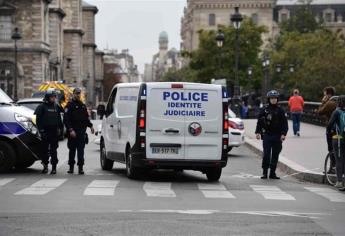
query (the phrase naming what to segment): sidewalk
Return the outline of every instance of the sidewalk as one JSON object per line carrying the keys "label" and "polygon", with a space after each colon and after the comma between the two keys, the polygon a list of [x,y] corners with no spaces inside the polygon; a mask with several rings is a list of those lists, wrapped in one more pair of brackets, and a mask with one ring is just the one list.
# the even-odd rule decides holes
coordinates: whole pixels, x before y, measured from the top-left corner
{"label": "sidewalk", "polygon": [[[308,124],[301,123],[301,137],[297,137],[293,136],[292,126],[292,122],[289,120],[289,132],[286,140],[283,145],[283,150],[280,157],[278,167],[288,174],[294,175],[297,179],[318,183],[324,183],[323,167],[325,158],[328,152],[327,149],[327,145],[325,135],[325,128]],[[256,120],[244,120],[246,135],[246,144],[261,154],[263,150],[262,145],[262,141],[256,140],[255,135]]]}

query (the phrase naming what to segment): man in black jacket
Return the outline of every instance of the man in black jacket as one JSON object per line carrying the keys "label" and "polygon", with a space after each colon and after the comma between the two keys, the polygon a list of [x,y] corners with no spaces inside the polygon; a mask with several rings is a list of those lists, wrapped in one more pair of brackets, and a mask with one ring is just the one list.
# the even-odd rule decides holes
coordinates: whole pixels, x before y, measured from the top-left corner
{"label": "man in black jacket", "polygon": [[68,137],[69,159],[68,163],[70,167],[68,174],[74,174],[75,156],[77,151],[77,156],[78,160],[77,164],[79,168],[79,174],[84,174],[83,166],[84,164],[84,154],[85,142],[87,137],[86,132],[88,126],[91,130],[93,135],[94,131],[93,125],[90,120],[86,105],[81,101],[81,89],[75,88],[73,92],[73,99],[67,105],[65,109],[65,113],[64,120],[68,133]]}
{"label": "man in black jacket", "polygon": [[282,143],[285,139],[288,131],[288,124],[286,116],[284,110],[278,106],[278,102],[279,94],[277,91],[273,90],[267,93],[268,105],[261,110],[259,115],[256,129],[255,133],[258,140],[262,139],[263,141],[264,154],[262,163],[263,173],[262,179],[267,179],[268,175],[268,170],[270,167],[270,172],[269,179],[280,179],[276,174],[276,169],[280,153],[282,149]]}
{"label": "man in black jacket", "polygon": [[42,143],[41,141],[42,160],[43,168],[42,173],[46,174],[48,171],[49,157],[51,157],[51,161],[52,169],[51,174],[56,174],[56,169],[58,162],[57,152],[58,144],[58,139],[59,129],[62,130],[63,125],[60,113],[64,111],[61,108],[56,102],[56,93],[54,89],[48,89],[45,95],[44,102],[36,108],[35,113],[37,126],[41,137]]}

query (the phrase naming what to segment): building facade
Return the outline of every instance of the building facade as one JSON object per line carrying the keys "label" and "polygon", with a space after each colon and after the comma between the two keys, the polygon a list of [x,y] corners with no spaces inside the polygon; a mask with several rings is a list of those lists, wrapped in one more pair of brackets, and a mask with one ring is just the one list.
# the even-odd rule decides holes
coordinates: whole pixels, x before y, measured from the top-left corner
{"label": "building facade", "polygon": [[182,42],[181,46],[182,50],[192,51],[198,49],[199,39],[198,31],[203,30],[217,30],[218,25],[231,25],[230,17],[234,12],[234,7],[240,7],[240,13],[245,16],[253,20],[253,22],[259,25],[263,25],[267,27],[268,32],[262,35],[265,45],[279,33],[279,23],[288,19],[295,14],[298,8],[302,5],[310,2],[310,7],[315,17],[319,22],[323,22],[326,27],[335,31],[341,30],[345,33],[345,0],[315,0],[309,1],[293,0],[187,0],[187,6],[184,10],[184,15],[181,20],[181,34]]}
{"label": "building facade", "polygon": [[[100,64],[96,62],[95,23],[95,16],[99,9],[80,0],[0,0],[0,87],[12,97],[14,93],[14,43],[11,37],[13,31],[17,27],[22,37],[18,42],[18,58],[17,63],[18,77],[18,98],[29,97],[35,92],[40,84],[45,81],[51,81],[62,80],[69,84],[73,84],[74,86],[85,87],[87,91],[89,103],[95,104],[97,95],[95,92],[96,82],[96,66]],[[102,79],[99,75],[97,81]]]}
{"label": "building facade", "polygon": [[197,49],[199,45],[199,36],[198,32],[201,30],[217,30],[218,25],[231,25],[230,17],[234,13],[234,7],[240,7],[241,14],[252,19],[257,25],[265,25],[269,31],[263,35],[263,40],[267,42],[267,39],[272,37],[273,31],[273,11],[276,0],[187,0],[187,6],[184,10],[184,15],[181,20],[181,34],[182,42],[181,49],[184,50],[191,51]]}
{"label": "building facade", "polygon": [[158,43],[159,41],[159,49],[158,53],[153,56],[152,63],[145,65],[144,80],[147,81],[161,81],[166,72],[167,72],[171,69],[182,69],[182,59],[178,50],[174,48],[169,49],[169,41],[168,34],[164,31],[160,33]]}

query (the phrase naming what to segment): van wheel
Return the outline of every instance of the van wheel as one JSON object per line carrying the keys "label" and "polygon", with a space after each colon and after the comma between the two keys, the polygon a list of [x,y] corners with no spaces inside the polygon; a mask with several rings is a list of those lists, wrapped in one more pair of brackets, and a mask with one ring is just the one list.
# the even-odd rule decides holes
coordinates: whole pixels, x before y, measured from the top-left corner
{"label": "van wheel", "polygon": [[113,167],[114,161],[107,159],[106,155],[106,151],[105,147],[103,143],[101,143],[100,158],[100,163],[103,170],[105,170],[109,171],[113,169]]}
{"label": "van wheel", "polygon": [[15,168],[21,170],[29,167],[33,165],[36,160],[32,158],[28,159],[26,159],[20,162],[15,164]]}
{"label": "van wheel", "polygon": [[0,142],[0,172],[4,172],[8,171],[12,169],[15,163],[16,159],[16,155],[14,150],[8,143],[1,141]]}
{"label": "van wheel", "polygon": [[132,154],[130,149],[130,147],[128,151],[127,149],[126,156],[126,174],[128,178],[132,179],[136,179],[138,176],[138,168],[134,167],[133,164]]}
{"label": "van wheel", "polygon": [[222,168],[211,168],[206,171],[206,175],[208,179],[208,181],[213,182],[215,182],[219,180],[221,176],[222,170]]}

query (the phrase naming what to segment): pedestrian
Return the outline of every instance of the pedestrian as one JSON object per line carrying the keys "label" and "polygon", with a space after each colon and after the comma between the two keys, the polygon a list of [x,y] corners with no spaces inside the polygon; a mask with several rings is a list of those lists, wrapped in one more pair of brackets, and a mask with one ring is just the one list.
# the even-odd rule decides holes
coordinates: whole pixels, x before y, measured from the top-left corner
{"label": "pedestrian", "polygon": [[304,100],[302,96],[301,97],[298,89],[295,89],[293,92],[293,96],[290,97],[289,102],[288,102],[292,119],[293,123],[293,129],[294,135],[299,137],[300,135],[300,127],[301,117],[303,112],[304,104]]}
{"label": "pedestrian", "polygon": [[[323,89],[324,96],[322,102],[318,110],[318,114],[325,117],[327,122],[328,124],[332,114],[336,108],[337,107],[337,103],[336,102],[332,97],[334,97],[336,92],[334,87],[327,87]],[[331,132],[326,131],[326,138],[327,142],[328,150],[330,154],[330,161],[331,159],[330,169],[328,170],[328,174],[335,174],[335,167],[336,163],[335,158],[333,151],[333,149],[332,136],[335,135]]]}
{"label": "pedestrian", "polygon": [[94,132],[93,124],[91,123],[86,105],[81,101],[81,89],[75,88],[73,92],[73,97],[71,101],[67,105],[65,109],[65,113],[64,120],[66,127],[68,131],[68,143],[67,145],[69,149],[69,162],[68,160],[69,167],[68,174],[74,174],[75,157],[77,152],[77,156],[78,162],[77,161],[78,168],[78,173],[83,176],[84,172],[83,168],[84,164],[84,151],[85,145],[88,140],[86,132],[88,126],[91,129],[92,135]]}
{"label": "pedestrian", "polygon": [[282,151],[282,143],[285,139],[288,131],[288,124],[286,116],[284,111],[278,104],[279,92],[272,90],[267,93],[268,105],[263,108],[260,112],[258,119],[255,133],[258,140],[263,139],[263,148],[264,150],[262,164],[263,174],[261,179],[267,179],[268,175],[268,169],[270,169],[269,179],[280,179],[276,174],[276,170],[280,152]]}
{"label": "pedestrian", "polygon": [[48,173],[49,156],[52,167],[51,174],[56,174],[56,169],[58,162],[57,149],[58,147],[59,131],[63,130],[63,124],[61,118],[61,112],[63,112],[60,106],[56,103],[56,99],[57,95],[54,89],[47,89],[44,99],[44,103],[40,104],[35,111],[36,118],[36,122],[41,138],[42,163],[43,167],[42,173],[44,174]]}
{"label": "pedestrian", "polygon": [[338,101],[338,105],[337,109],[333,112],[329,122],[327,128],[328,133],[331,133],[333,129],[337,132],[332,137],[333,148],[336,161],[336,167],[337,181],[335,187],[339,189],[344,189],[344,181],[343,177],[345,173],[345,95],[339,97]]}
{"label": "pedestrian", "polygon": [[242,103],[241,113],[241,117],[242,119],[246,119],[248,118],[248,114],[249,110],[248,103],[244,101]]}

